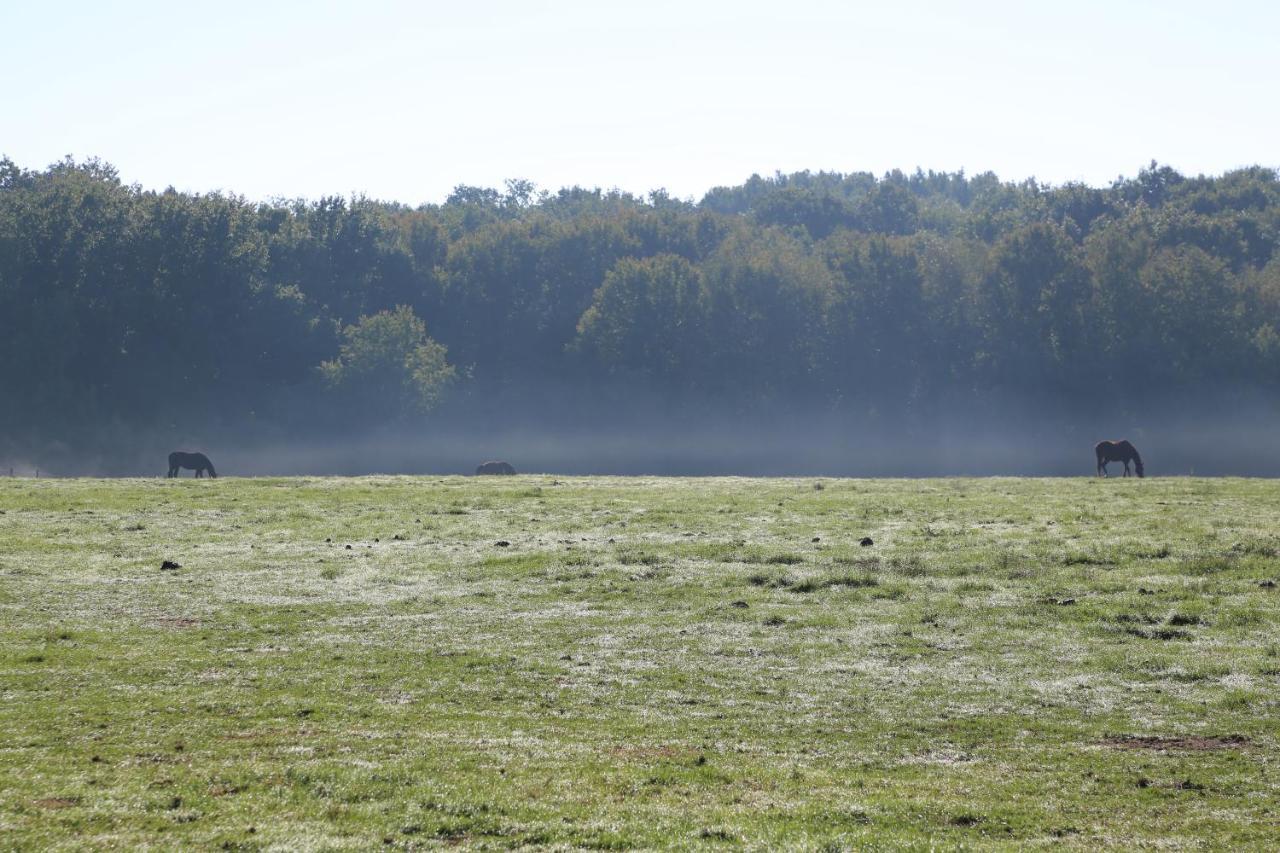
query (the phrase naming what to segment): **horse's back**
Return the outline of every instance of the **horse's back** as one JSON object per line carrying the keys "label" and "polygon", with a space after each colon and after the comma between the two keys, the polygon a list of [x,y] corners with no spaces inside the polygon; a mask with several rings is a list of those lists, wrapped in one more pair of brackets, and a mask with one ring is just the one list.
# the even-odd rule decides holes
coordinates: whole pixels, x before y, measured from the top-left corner
{"label": "horse's back", "polygon": [[1112,440],[1105,440],[1098,442],[1095,446],[1095,452],[1100,453],[1119,450],[1126,451],[1133,450],[1133,445],[1126,439],[1116,441]]}
{"label": "horse's back", "polygon": [[204,468],[209,467],[211,463],[207,456],[200,452],[175,451],[169,454],[169,463],[171,467],[180,467],[189,469]]}

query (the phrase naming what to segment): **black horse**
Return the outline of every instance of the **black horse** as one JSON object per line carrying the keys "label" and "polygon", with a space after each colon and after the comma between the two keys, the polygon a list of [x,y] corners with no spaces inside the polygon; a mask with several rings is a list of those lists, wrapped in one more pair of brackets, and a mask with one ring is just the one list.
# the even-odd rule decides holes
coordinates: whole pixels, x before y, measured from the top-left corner
{"label": "black horse", "polygon": [[168,477],[172,478],[178,476],[179,468],[195,470],[195,477],[199,478],[206,470],[211,478],[216,478],[217,475],[209,459],[205,454],[197,452],[186,452],[176,451],[169,454],[168,460],[169,464]]}
{"label": "black horse", "polygon": [[1107,476],[1106,465],[1110,462],[1122,462],[1124,466],[1124,476],[1130,476],[1129,462],[1133,462],[1137,477],[1144,477],[1144,469],[1142,460],[1136,448],[1127,440],[1117,441],[1101,441],[1094,447],[1097,461],[1097,472],[1099,476]]}

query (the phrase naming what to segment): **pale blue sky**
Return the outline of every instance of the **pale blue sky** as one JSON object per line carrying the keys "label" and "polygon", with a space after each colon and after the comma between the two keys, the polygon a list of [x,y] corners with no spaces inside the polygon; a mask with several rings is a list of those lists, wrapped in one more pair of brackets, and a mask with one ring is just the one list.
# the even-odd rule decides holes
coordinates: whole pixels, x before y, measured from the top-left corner
{"label": "pale blue sky", "polygon": [[1189,173],[1215,173],[1247,164],[1280,166],[1280,4],[1267,2],[885,2],[604,2],[533,0],[522,2],[67,2],[54,4],[0,0],[0,151],[27,167],[42,167],[64,155],[98,156],[116,165],[127,182],[195,191],[226,189],[257,199],[359,192],[410,203],[442,200],[457,183],[499,186],[505,178],[527,177],[546,189],[575,184],[698,197],[709,188],[780,170],[994,170],[1004,178],[1104,184],[1155,159]]}

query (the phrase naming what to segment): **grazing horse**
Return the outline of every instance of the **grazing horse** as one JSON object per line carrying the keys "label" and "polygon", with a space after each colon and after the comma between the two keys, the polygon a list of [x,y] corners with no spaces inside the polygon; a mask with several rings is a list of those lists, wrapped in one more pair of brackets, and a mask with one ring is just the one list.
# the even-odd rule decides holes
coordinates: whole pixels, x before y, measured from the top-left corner
{"label": "grazing horse", "polygon": [[1110,462],[1122,462],[1124,466],[1124,477],[1130,476],[1129,462],[1133,462],[1137,477],[1144,478],[1144,469],[1142,460],[1136,448],[1127,440],[1117,441],[1101,441],[1094,447],[1097,461],[1097,471],[1099,476],[1107,476],[1106,465]]}
{"label": "grazing horse", "polygon": [[205,454],[197,452],[186,452],[176,451],[169,454],[168,460],[169,464],[168,477],[177,477],[180,469],[193,469],[197,478],[201,477],[206,470],[211,478],[216,478],[217,475],[209,459]]}

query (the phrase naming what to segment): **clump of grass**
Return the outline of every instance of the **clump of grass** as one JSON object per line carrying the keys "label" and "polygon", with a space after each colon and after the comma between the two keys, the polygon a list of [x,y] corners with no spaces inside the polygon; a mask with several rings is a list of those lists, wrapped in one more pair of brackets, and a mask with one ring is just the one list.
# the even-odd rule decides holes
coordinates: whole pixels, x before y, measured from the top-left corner
{"label": "clump of grass", "polygon": [[764,572],[755,572],[747,576],[747,580],[751,585],[771,589],[784,589],[793,586],[796,582],[794,578],[784,574],[780,574]]}
{"label": "clump of grass", "polygon": [[777,552],[771,553],[761,546],[754,546],[741,541],[731,544],[715,544],[696,548],[695,553],[704,554],[710,559],[714,559],[720,562],[739,562],[751,565],[793,565],[805,562],[807,558],[803,555],[792,552]]}
{"label": "clump of grass", "polygon": [[882,561],[879,556],[844,555],[838,555],[833,558],[833,562],[838,564],[852,566],[867,571],[873,571],[880,568]]}
{"label": "clump of grass", "polygon": [[1215,624],[1225,627],[1240,628],[1254,627],[1264,623],[1263,615],[1254,607],[1234,607],[1216,615]]}
{"label": "clump of grass", "polygon": [[1165,624],[1175,626],[1198,625],[1202,623],[1202,619],[1200,614],[1182,611],[1171,611],[1165,618]]}
{"label": "clump of grass", "polygon": [[907,598],[910,593],[910,587],[901,583],[890,583],[878,586],[872,594],[872,598],[887,600],[899,600]]}
{"label": "clump of grass", "polygon": [[905,577],[917,577],[927,574],[927,569],[923,560],[916,555],[893,556],[888,563],[890,569],[895,573]]}
{"label": "clump of grass", "polygon": [[617,559],[620,564],[629,566],[634,565],[655,566],[662,563],[663,559],[660,555],[646,551],[623,550],[618,552]]}
{"label": "clump of grass", "polygon": [[1083,565],[1092,565],[1097,566],[1108,565],[1112,565],[1115,561],[1105,556],[1089,552],[1076,552],[1063,555],[1060,559],[1061,564],[1066,566]]}
{"label": "clump of grass", "polygon": [[1121,633],[1146,639],[1163,640],[1183,640],[1192,638],[1191,632],[1180,630],[1181,626],[1197,625],[1201,624],[1200,617],[1191,611],[1171,611],[1162,618],[1146,611],[1130,611],[1116,614],[1108,621]]}
{"label": "clump of grass", "polygon": [[1161,640],[1187,640],[1192,638],[1190,632],[1159,626],[1148,628],[1137,628],[1131,627],[1124,629],[1123,633],[1144,639]]}
{"label": "clump of grass", "polygon": [[1234,544],[1231,549],[1234,553],[1273,558],[1280,555],[1280,549],[1272,541],[1262,541],[1254,539],[1249,539]]}
{"label": "clump of grass", "polygon": [[811,593],[838,587],[855,588],[864,588],[878,586],[879,580],[871,574],[838,573],[815,577],[805,578],[792,586],[791,591],[797,593]]}
{"label": "clump of grass", "polygon": [[739,841],[739,837],[728,831],[723,829],[701,828],[696,836],[700,839],[722,842],[735,842]]}

